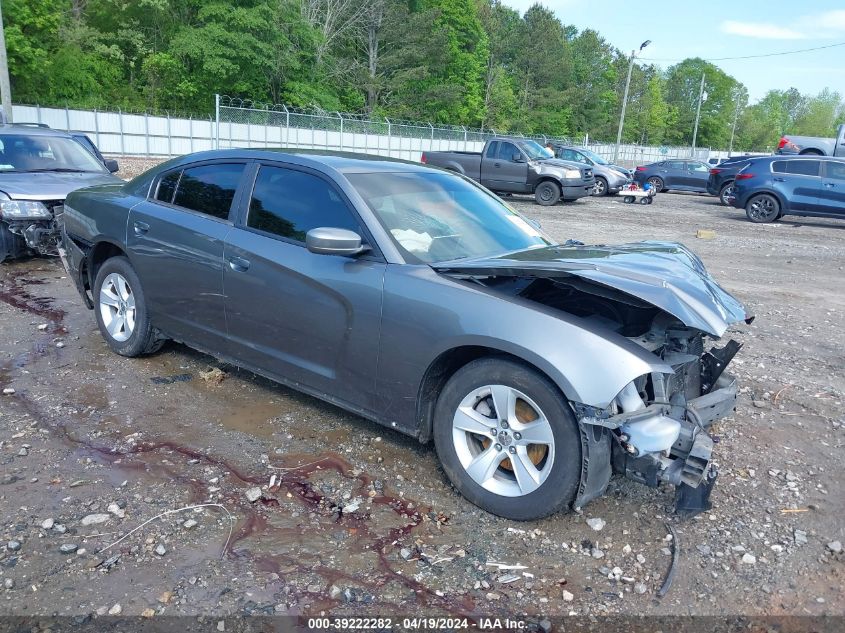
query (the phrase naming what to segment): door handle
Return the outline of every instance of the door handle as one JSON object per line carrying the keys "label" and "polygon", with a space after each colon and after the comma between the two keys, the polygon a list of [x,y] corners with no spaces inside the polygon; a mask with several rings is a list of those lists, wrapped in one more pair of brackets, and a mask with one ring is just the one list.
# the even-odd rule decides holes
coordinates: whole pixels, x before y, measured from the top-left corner
{"label": "door handle", "polygon": [[142,235],[146,234],[149,230],[149,226],[146,222],[135,221],[133,224],[133,230],[136,235]]}
{"label": "door handle", "polygon": [[776,177],[772,179],[776,182],[785,182],[785,180],[784,178]]}
{"label": "door handle", "polygon": [[495,162],[497,163],[494,163],[494,167],[498,168],[500,167],[500,163],[499,162]]}
{"label": "door handle", "polygon": [[250,265],[250,261],[246,259],[239,257],[231,257],[228,262],[231,269],[236,272],[244,272],[248,270]]}
{"label": "door handle", "polygon": [[833,188],[835,185],[835,183],[823,183],[824,187],[831,188]]}

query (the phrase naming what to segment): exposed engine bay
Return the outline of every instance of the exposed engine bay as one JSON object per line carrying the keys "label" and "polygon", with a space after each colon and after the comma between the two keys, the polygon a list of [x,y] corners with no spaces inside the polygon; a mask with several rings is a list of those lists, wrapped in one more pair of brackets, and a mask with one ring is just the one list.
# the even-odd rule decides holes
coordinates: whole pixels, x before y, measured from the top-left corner
{"label": "exposed engine bay", "polygon": [[0,225],[0,253],[9,259],[15,259],[35,254],[41,256],[57,254],[60,237],[60,224],[64,206],[61,201],[43,202],[50,214],[51,218],[5,218]]}
{"label": "exposed engine bay", "polygon": [[[677,486],[676,509],[680,514],[693,515],[710,507],[708,499],[717,475],[712,459],[713,440],[707,432],[713,422],[734,410],[737,390],[735,378],[724,371],[742,345],[731,339],[725,347],[705,350],[706,338],[717,338],[687,325],[663,310],[627,293],[574,276],[539,277],[538,276],[470,276],[476,283],[571,314],[622,336],[653,353],[674,370],[673,374],[653,373],[641,376],[627,385],[607,407],[602,409],[575,402],[570,403],[580,423],[594,428],[584,434],[594,473],[586,473],[582,479],[588,480],[576,503],[582,505],[603,493],[611,470],[647,486],[656,487],[662,481]],[[605,469],[603,453],[607,453],[610,467]]]}

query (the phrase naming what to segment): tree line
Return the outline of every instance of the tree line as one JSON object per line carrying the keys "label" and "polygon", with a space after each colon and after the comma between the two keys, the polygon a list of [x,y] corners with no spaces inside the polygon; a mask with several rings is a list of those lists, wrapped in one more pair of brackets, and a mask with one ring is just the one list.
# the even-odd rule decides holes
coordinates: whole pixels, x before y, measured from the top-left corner
{"label": "tree line", "polygon": [[[208,114],[214,92],[273,103],[517,132],[614,140],[630,58],[592,29],[578,30],[538,3],[521,15],[498,0],[4,0],[2,4],[14,102],[87,108],[161,111]],[[837,124],[845,121],[845,104],[841,94],[827,89],[816,95],[803,95],[794,88],[769,91],[760,102],[747,106],[748,94],[742,83],[707,61],[692,57],[664,69],[640,62],[633,69],[623,141],[644,144],[687,145],[691,141],[702,73],[707,97],[702,106],[697,145],[725,149],[735,128],[735,150],[770,150],[783,133],[831,136]]]}

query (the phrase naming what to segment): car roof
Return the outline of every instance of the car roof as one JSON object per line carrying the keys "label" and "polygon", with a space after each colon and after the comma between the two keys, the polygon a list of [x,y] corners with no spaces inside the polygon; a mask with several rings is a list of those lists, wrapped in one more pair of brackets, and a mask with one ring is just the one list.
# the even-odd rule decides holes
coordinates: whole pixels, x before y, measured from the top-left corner
{"label": "car roof", "polygon": [[57,130],[47,127],[43,127],[27,125],[5,124],[0,124],[0,134],[7,135],[36,136],[44,136],[53,137],[72,138],[71,134],[63,131]]}
{"label": "car roof", "polygon": [[761,162],[768,161],[773,161],[816,160],[840,162],[845,161],[845,157],[837,156],[829,156],[809,154],[803,155],[782,155],[777,154],[773,155],[754,157],[750,157],[750,159]]}
{"label": "car roof", "polygon": [[359,173],[413,172],[428,173],[433,169],[416,162],[388,157],[358,153],[317,150],[278,148],[244,148],[240,149],[212,150],[185,155],[167,164],[172,167],[203,161],[223,159],[235,159],[284,161],[312,167],[323,166],[344,174]]}

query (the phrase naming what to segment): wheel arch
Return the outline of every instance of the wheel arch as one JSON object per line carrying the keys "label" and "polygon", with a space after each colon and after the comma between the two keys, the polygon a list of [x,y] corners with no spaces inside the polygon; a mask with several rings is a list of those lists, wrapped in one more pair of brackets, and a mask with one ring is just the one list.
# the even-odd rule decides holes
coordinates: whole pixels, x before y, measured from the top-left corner
{"label": "wheel arch", "polygon": [[780,206],[780,213],[781,215],[790,211],[789,204],[786,197],[780,192],[774,189],[770,189],[762,189],[756,190],[748,194],[744,201],[742,209],[747,209],[748,204],[753,197],[762,194],[766,194],[775,198],[778,202]]}
{"label": "wheel arch", "polygon": [[554,176],[547,174],[540,176],[534,184],[532,191],[533,194],[536,190],[542,183],[547,182],[552,182],[558,186],[562,191],[564,186],[561,180]]}
{"label": "wheel arch", "polygon": [[[88,285],[89,290],[93,288],[97,273],[104,262],[113,257],[119,256],[128,257],[124,248],[114,241],[107,239],[102,239],[94,244],[89,252],[82,265],[87,269]],[[81,274],[84,274],[81,270]]]}
{"label": "wheel arch", "polygon": [[432,438],[434,411],[441,391],[452,376],[459,370],[471,362],[481,358],[496,357],[522,364],[546,378],[560,390],[562,397],[571,402],[572,386],[559,379],[557,380],[536,363],[521,355],[498,348],[481,345],[460,345],[443,351],[430,363],[423,376],[418,390],[417,401],[417,436],[421,443],[426,443]]}

